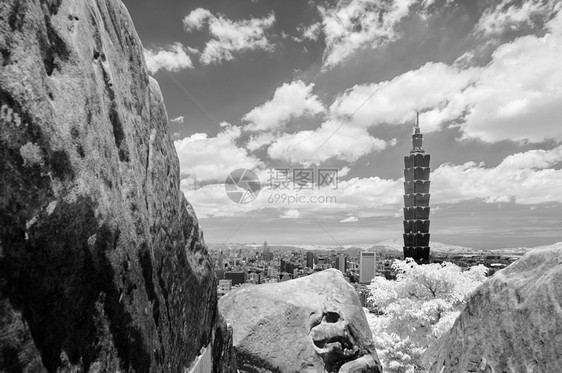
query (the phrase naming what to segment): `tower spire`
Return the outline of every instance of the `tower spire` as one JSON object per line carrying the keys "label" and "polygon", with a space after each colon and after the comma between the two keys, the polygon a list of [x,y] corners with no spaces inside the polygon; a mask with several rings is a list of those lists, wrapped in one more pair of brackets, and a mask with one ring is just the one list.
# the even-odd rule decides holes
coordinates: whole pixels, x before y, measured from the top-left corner
{"label": "tower spire", "polygon": [[414,127],[414,132],[412,136],[412,142],[413,148],[410,153],[424,153],[424,151],[422,148],[423,136],[420,131],[419,122],[419,113],[420,112],[416,111],[416,121]]}

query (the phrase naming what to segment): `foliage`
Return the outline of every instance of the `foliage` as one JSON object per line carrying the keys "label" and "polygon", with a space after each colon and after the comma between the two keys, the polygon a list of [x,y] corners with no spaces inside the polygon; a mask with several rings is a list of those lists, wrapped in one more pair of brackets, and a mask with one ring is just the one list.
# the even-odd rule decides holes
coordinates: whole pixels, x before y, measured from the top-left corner
{"label": "foliage", "polygon": [[487,269],[481,265],[473,267],[465,271],[451,263],[419,265],[409,258],[404,261],[395,261],[393,267],[397,274],[396,281],[390,281],[383,277],[375,277],[369,286],[371,294],[368,300],[373,304],[374,313],[367,316],[376,343],[379,356],[387,372],[402,373],[423,372],[420,361],[421,356],[427,347],[450,329],[468,297],[485,280]]}

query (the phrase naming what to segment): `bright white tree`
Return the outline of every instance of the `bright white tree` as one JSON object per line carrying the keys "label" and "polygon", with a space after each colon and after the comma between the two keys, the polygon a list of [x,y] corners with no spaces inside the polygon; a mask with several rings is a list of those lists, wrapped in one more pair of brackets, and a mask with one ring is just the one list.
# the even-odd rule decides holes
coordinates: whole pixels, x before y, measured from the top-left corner
{"label": "bright white tree", "polygon": [[401,373],[423,372],[420,359],[424,351],[442,335],[450,329],[463,307],[468,297],[486,278],[487,268],[481,265],[463,271],[459,266],[449,263],[419,265],[409,258],[404,261],[395,261],[393,267],[397,274],[395,282],[382,277],[375,277],[369,286],[371,294],[368,300],[373,304],[374,313],[366,314],[375,339],[377,350],[386,372]]}

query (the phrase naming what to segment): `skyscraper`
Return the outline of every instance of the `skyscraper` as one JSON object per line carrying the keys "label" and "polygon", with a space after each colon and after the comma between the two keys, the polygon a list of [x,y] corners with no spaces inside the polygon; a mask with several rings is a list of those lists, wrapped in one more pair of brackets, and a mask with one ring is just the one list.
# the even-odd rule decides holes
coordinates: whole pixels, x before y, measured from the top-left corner
{"label": "skyscraper", "polygon": [[346,258],[345,254],[341,254],[336,257],[335,268],[339,270],[343,273],[345,274],[347,269],[347,256]]}
{"label": "skyscraper", "polygon": [[376,257],[374,252],[362,252],[360,255],[360,270],[359,277],[360,275],[359,283],[370,283],[375,276],[376,272]]}
{"label": "skyscraper", "polygon": [[430,237],[429,230],[430,221],[429,218],[430,208],[429,206],[430,196],[429,192],[430,184],[429,178],[430,174],[430,155],[425,153],[422,147],[423,136],[420,132],[419,123],[419,113],[418,113],[412,137],[412,142],[413,148],[408,156],[404,157],[405,168],[404,173],[405,180],[404,185],[404,235],[403,233],[404,245],[403,249],[404,259],[410,257],[420,264],[425,263],[429,263],[429,256],[430,252],[429,241]]}
{"label": "skyscraper", "polygon": [[262,259],[266,261],[270,261],[273,260],[273,253],[271,252],[267,243],[267,241],[264,241],[262,253]]}
{"label": "skyscraper", "polygon": [[309,268],[313,268],[314,266],[314,256],[313,252],[307,252],[306,257],[306,266]]}

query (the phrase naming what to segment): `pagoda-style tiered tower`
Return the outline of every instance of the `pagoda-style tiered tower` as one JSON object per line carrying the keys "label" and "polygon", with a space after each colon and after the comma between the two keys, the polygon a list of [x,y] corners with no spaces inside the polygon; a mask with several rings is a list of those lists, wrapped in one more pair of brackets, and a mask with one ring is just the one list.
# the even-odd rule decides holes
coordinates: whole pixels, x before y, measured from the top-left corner
{"label": "pagoda-style tiered tower", "polygon": [[405,178],[404,187],[405,192],[404,197],[404,248],[403,246],[404,259],[411,256],[418,264],[429,263],[429,255],[430,251],[429,242],[430,237],[429,230],[430,222],[429,218],[430,210],[429,204],[430,198],[429,190],[430,186],[429,175],[430,177],[430,155],[425,153],[422,147],[423,136],[420,132],[419,123],[419,114],[418,112],[412,138],[413,148],[408,156],[404,157],[405,168],[404,173]]}

